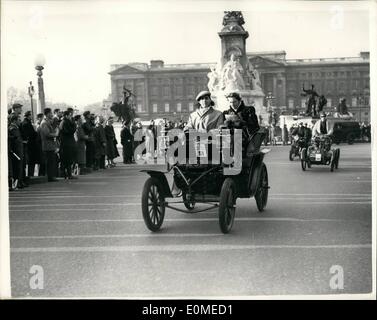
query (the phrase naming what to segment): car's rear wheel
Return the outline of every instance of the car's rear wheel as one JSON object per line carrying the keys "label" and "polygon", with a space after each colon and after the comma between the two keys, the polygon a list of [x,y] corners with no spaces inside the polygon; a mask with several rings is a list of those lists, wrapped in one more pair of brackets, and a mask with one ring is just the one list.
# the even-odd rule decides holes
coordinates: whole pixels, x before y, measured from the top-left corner
{"label": "car's rear wheel", "polygon": [[267,204],[268,196],[268,191],[269,187],[268,182],[268,175],[266,166],[263,162],[262,164],[260,178],[259,185],[256,191],[255,198],[258,210],[261,212],[264,211],[265,208]]}

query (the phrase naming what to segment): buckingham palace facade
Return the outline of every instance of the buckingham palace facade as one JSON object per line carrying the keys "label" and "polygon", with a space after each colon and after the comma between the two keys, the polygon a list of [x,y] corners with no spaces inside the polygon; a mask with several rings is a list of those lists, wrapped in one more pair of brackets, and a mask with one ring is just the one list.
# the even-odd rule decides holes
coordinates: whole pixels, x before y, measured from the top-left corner
{"label": "buckingham palace facade", "polygon": [[[341,98],[346,98],[349,109],[359,121],[370,122],[370,73],[369,52],[360,52],[359,57],[304,59],[286,59],[286,51],[276,52],[252,52],[247,54],[249,60],[259,72],[263,91],[270,100],[270,105],[279,112],[290,112],[294,109],[301,111],[306,109],[306,98],[301,95],[303,84],[307,90],[313,84],[317,93],[326,97],[327,101],[326,111],[333,111]],[[113,102],[119,102],[122,98],[123,85],[137,96],[134,101],[138,117],[142,119],[153,119],[166,117],[172,119],[187,119],[188,115],[194,108],[196,95],[199,91],[207,89],[208,75],[211,66],[215,66],[215,63],[171,64],[166,64],[161,60],[153,60],[148,63],[131,63],[119,65],[112,65],[109,73],[111,78],[111,98]],[[263,104],[267,106],[267,100]]]}

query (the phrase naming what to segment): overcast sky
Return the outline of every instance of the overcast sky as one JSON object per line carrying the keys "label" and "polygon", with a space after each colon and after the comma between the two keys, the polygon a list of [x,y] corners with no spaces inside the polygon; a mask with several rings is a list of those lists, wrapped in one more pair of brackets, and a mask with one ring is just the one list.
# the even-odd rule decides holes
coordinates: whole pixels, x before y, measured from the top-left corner
{"label": "overcast sky", "polygon": [[7,87],[11,86],[26,90],[30,79],[36,84],[37,78],[34,63],[36,56],[43,54],[45,61],[44,75],[46,98],[54,102],[65,102],[80,106],[99,101],[107,97],[110,92],[110,65],[134,62],[148,62],[152,59],[161,59],[168,63],[184,63],[217,62],[220,57],[220,40],[217,33],[222,28],[223,10],[242,10],[245,21],[244,28],[251,34],[247,40],[247,51],[262,51],[285,50],[288,58],[350,57],[359,55],[359,51],[369,51],[369,19],[368,2],[338,2],[282,1],[278,2],[236,1],[225,1],[123,1],[2,1],[1,20],[1,48],[2,86]]}

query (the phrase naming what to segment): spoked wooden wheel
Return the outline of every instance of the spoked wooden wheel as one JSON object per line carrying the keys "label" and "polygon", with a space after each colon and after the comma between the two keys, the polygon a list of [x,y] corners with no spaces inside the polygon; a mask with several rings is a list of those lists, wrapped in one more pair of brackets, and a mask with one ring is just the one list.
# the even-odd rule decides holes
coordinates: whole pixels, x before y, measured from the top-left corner
{"label": "spoked wooden wheel", "polygon": [[145,182],[142,194],[142,212],[144,221],[148,229],[155,232],[159,230],[162,224],[164,219],[165,209],[165,200],[158,180],[151,177]]}
{"label": "spoked wooden wheel", "polygon": [[268,175],[266,165],[262,163],[260,179],[258,188],[256,191],[255,198],[258,210],[261,212],[264,210],[267,204],[268,196],[268,188],[269,190],[268,181]]}
{"label": "spoked wooden wheel", "polygon": [[183,192],[182,195],[183,201],[186,208],[191,211],[192,210],[195,208],[195,201],[193,197],[189,195],[185,192]]}
{"label": "spoked wooden wheel", "polygon": [[236,200],[236,186],[234,180],[231,178],[226,178],[224,182],[220,193],[219,214],[219,222],[221,231],[225,234],[229,232],[233,225],[235,214],[236,206],[235,208]]}

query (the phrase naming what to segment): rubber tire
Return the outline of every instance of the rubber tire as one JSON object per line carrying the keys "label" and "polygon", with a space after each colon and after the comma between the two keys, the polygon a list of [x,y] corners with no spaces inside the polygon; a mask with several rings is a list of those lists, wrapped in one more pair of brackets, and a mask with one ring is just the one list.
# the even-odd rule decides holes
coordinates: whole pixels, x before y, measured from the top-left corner
{"label": "rubber tire", "polygon": [[[159,181],[155,178],[151,177],[146,180],[143,188],[142,195],[142,213],[145,224],[149,230],[155,232],[159,230],[163,222],[165,213],[165,199],[161,192],[161,187]],[[157,191],[154,195],[152,202],[156,206],[153,208],[149,203],[149,196],[151,195],[152,189]],[[157,194],[158,199],[154,196]],[[150,208],[153,210],[150,213]],[[159,207],[161,211],[156,208]]]}
{"label": "rubber tire", "polygon": [[289,155],[289,160],[292,161],[293,161],[293,157],[294,153],[292,150],[290,150]]}
{"label": "rubber tire", "polygon": [[186,194],[184,191],[182,194],[182,198],[184,202],[185,207],[189,210],[191,211],[192,210],[195,208],[195,201],[188,201],[186,198]]}
{"label": "rubber tire", "polygon": [[334,151],[334,154],[330,162],[330,171],[333,172],[335,167],[336,157],[336,151]]}
{"label": "rubber tire", "polygon": [[[300,157],[301,161],[301,167],[303,171],[306,171],[306,158],[305,160],[306,156],[306,148],[303,148],[301,151]],[[304,153],[305,157],[305,158],[302,156]]]}
{"label": "rubber tire", "polygon": [[335,169],[338,169],[339,163],[340,154],[340,150],[339,148],[335,149],[337,150],[336,160],[335,165]]}
{"label": "rubber tire", "polygon": [[261,172],[259,183],[259,185],[256,191],[256,193],[254,197],[256,201],[257,207],[259,211],[260,212],[264,211],[265,208],[267,204],[268,198],[268,186],[269,188],[268,181],[268,174],[266,166],[264,163],[262,163]]}
{"label": "rubber tire", "polygon": [[355,139],[354,134],[350,133],[349,135],[348,133],[347,139],[347,143],[351,145],[353,144]]}
{"label": "rubber tire", "polygon": [[234,206],[236,202],[236,184],[232,178],[226,178],[223,183],[220,194],[219,211],[219,223],[221,231],[225,234],[230,232],[233,225],[235,214],[235,206],[229,210],[229,205]]}

